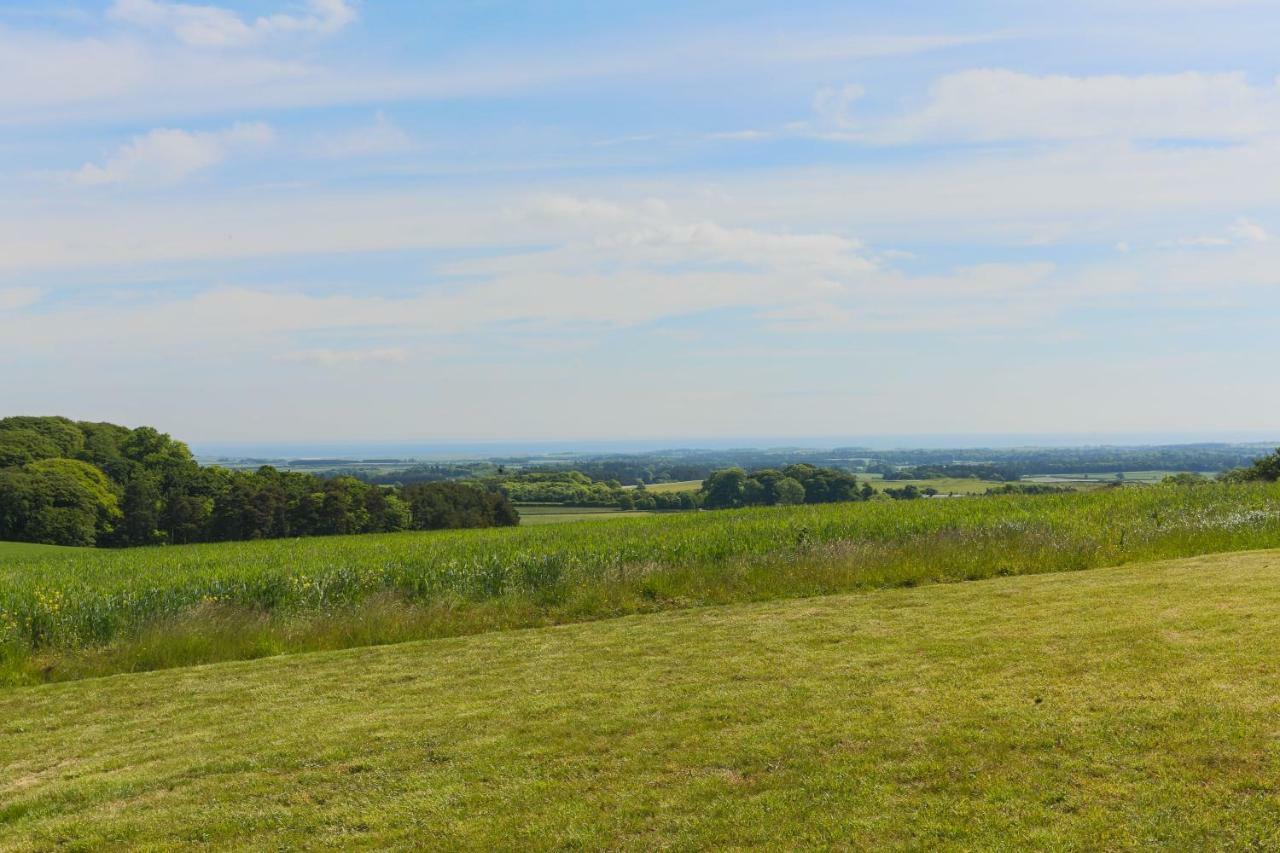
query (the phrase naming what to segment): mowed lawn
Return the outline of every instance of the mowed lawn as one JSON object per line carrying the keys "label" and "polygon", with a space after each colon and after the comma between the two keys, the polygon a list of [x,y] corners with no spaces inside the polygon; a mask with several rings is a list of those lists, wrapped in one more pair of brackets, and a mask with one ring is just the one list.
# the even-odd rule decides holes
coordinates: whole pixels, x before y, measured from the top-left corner
{"label": "mowed lawn", "polygon": [[567,626],[140,674],[0,691],[0,848],[14,850],[77,846],[379,847],[468,849],[629,848],[734,846],[947,849],[1277,848],[1280,830],[1280,551],[828,597],[699,609]]}

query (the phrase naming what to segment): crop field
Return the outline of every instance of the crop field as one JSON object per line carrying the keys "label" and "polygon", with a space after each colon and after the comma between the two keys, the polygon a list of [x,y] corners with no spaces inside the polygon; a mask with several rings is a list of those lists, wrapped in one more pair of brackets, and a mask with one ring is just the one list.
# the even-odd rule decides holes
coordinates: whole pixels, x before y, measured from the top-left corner
{"label": "crop field", "polygon": [[[1025,477],[1023,481],[1052,484],[1089,483],[1108,483],[1120,480],[1129,483],[1137,483],[1150,484],[1157,483],[1180,472],[1168,470],[1155,470],[1153,471],[1129,471],[1114,473],[1071,473],[1047,475],[1036,475]],[[1212,477],[1217,472],[1200,472],[1207,477]]]}
{"label": "crop field", "polygon": [[885,480],[879,476],[858,475],[859,480],[870,483],[878,492],[883,492],[888,488],[902,488],[908,485],[913,485],[919,489],[934,488],[941,494],[972,495],[983,494],[993,488],[999,488],[1006,483],[970,478],[948,478],[893,480]]}
{"label": "crop field", "polygon": [[949,501],[876,502],[674,514],[522,528],[282,540],[116,551],[75,551],[0,560],[0,682],[21,683],[322,649],[483,632],[702,605],[1021,574],[1074,570],[1138,561],[1280,545],[1280,486],[1208,484],[1034,496],[1001,496]]}
{"label": "crop field", "polygon": [[520,514],[522,526],[532,526],[579,521],[586,521],[648,516],[653,513],[645,511],[625,511],[613,508],[551,506],[543,505],[516,505]]}
{"label": "crop field", "polygon": [[1061,574],[662,613],[577,625],[245,662],[0,691],[0,850],[136,848],[299,849],[873,849],[962,850],[1277,849],[1280,845],[1279,660],[1273,651],[1280,624],[1280,554],[1274,550]]}
{"label": "crop field", "polygon": [[662,483],[647,484],[646,489],[651,492],[661,493],[697,492],[702,488],[703,480],[690,480],[688,481],[677,481]]}

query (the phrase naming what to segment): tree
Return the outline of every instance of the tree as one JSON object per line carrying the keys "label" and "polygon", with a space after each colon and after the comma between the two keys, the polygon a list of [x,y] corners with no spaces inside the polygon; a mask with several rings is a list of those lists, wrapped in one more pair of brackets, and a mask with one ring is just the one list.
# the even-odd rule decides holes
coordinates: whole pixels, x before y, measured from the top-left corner
{"label": "tree", "polygon": [[804,487],[798,480],[790,477],[785,477],[778,481],[775,487],[777,498],[777,503],[781,505],[791,505],[804,503],[806,495]]}
{"label": "tree", "polygon": [[167,535],[161,529],[163,503],[158,476],[149,472],[138,472],[125,484],[122,505],[123,521],[119,529],[123,545],[141,545],[160,544],[166,541]]}
{"label": "tree", "polygon": [[0,419],[0,433],[16,430],[22,430],[34,432],[45,437],[58,449],[55,456],[73,458],[84,448],[85,437],[83,433],[75,422],[63,417],[14,416]]}
{"label": "tree", "polygon": [[81,461],[69,459],[48,459],[31,463],[23,468],[16,482],[11,477],[6,487],[15,488],[19,495],[0,498],[0,503],[12,507],[16,504],[22,507],[18,530],[12,531],[22,540],[49,544],[91,546],[110,536],[121,516],[118,500],[109,480],[101,471]]}
{"label": "tree", "polygon": [[34,430],[22,428],[0,431],[0,468],[19,467],[38,460],[58,457],[61,452],[59,446],[50,438]]}
{"label": "tree", "polygon": [[1221,477],[1224,481],[1233,482],[1263,481],[1274,482],[1280,479],[1280,449],[1267,456],[1257,459],[1249,467],[1235,469],[1226,473]]}
{"label": "tree", "polygon": [[703,482],[702,491],[704,496],[703,505],[710,509],[731,508],[743,505],[748,476],[742,468],[735,467],[714,472]]}
{"label": "tree", "polygon": [[519,514],[506,496],[496,492],[488,492],[475,486],[454,482],[413,484],[402,491],[402,498],[409,504],[413,529],[424,530],[505,526],[513,526],[519,524]]}

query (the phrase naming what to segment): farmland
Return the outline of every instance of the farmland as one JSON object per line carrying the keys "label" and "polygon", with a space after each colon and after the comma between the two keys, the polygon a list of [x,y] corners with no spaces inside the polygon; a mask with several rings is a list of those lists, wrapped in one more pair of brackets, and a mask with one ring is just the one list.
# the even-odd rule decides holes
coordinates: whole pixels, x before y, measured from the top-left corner
{"label": "farmland", "polygon": [[910,485],[920,489],[933,488],[941,495],[973,495],[982,494],[990,489],[1002,487],[1005,483],[973,478],[944,478],[922,479],[887,480],[875,475],[867,476],[863,474],[860,478],[870,483],[877,492],[883,493],[887,488],[900,489]]}
{"label": "farmland", "polygon": [[999,496],[950,501],[872,502],[660,515],[533,527],[211,544],[179,547],[28,555],[0,563],[0,679],[16,683],[483,632],[731,602],[805,596],[936,582],[1083,569],[1139,561],[1280,545],[1280,487],[1273,484],[1205,484],[1034,496]]}
{"label": "farmland", "polygon": [[606,507],[578,507],[527,505],[518,505],[522,526],[533,526],[580,521],[591,521],[622,518],[632,518],[645,516],[653,514],[645,511],[627,511]]}
{"label": "farmland", "polygon": [[654,614],[588,624],[229,664],[0,692],[0,849],[209,846],[254,849],[432,847],[455,849],[845,847],[855,849],[1274,849],[1280,842],[1280,767],[1274,746],[1280,666],[1271,650],[1280,625],[1280,552],[1258,552],[1092,571]]}
{"label": "farmland", "polygon": [[0,542],[0,561],[46,556],[55,557],[61,554],[64,555],[85,549],[20,542]]}
{"label": "farmland", "polygon": [[666,493],[695,492],[699,490],[703,484],[703,480],[688,480],[686,481],[680,481],[650,484],[646,486],[647,490],[656,493]]}

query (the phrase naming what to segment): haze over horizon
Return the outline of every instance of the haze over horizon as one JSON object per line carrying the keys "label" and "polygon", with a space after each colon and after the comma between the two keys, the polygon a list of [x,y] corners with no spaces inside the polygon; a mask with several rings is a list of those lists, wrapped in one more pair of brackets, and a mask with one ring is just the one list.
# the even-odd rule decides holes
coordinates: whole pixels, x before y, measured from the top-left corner
{"label": "haze over horizon", "polygon": [[1274,38],[1280,16],[1271,3],[1127,0],[1059,4],[798,2],[692,0],[632,4],[306,0],[78,0],[56,4],[17,1],[0,8],[0,412],[153,425],[195,445],[229,443],[525,442],[662,441],[661,437],[1031,435],[1280,435],[1280,396],[1273,394],[1280,286],[1280,68]]}

